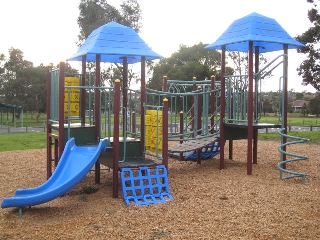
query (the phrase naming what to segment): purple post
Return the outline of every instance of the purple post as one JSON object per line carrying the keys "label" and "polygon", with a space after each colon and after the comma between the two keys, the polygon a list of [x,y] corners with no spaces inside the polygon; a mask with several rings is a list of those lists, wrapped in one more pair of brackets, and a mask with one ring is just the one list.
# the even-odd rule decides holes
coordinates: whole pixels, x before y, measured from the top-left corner
{"label": "purple post", "polygon": [[248,123],[248,127],[247,134],[248,132],[247,147],[247,175],[252,175],[252,149],[253,129],[253,42],[249,40],[249,55],[248,59],[249,59],[248,67],[249,77],[248,82],[249,80],[248,95],[248,109],[247,113]]}
{"label": "purple post", "polygon": [[167,169],[168,171],[168,100],[169,99],[165,98],[163,100],[163,109],[162,124],[163,128],[162,139],[162,151],[163,163],[164,165]]}
{"label": "purple post", "polygon": [[221,59],[221,88],[220,107],[220,155],[219,170],[224,169],[224,144],[225,140],[224,131],[224,125],[223,120],[225,116],[225,77],[224,79],[226,63],[225,58],[226,46],[224,45],[222,46]]}

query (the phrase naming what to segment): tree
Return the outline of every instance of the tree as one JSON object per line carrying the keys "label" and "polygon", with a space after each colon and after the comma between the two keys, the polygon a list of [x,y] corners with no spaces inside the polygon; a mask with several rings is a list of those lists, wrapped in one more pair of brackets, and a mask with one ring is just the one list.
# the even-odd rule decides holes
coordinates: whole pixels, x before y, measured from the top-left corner
{"label": "tree", "polygon": [[29,67],[33,67],[33,63],[29,61],[23,59],[24,57],[23,53],[20,49],[16,49],[11,47],[9,50],[9,57],[8,61],[4,64],[5,69],[6,69],[11,72],[16,72],[19,70]]}
{"label": "tree", "polygon": [[306,31],[300,35],[296,37],[297,40],[307,45],[305,48],[297,49],[298,53],[302,53],[307,55],[307,57],[301,64],[297,69],[299,76],[302,76],[302,85],[306,86],[310,84],[312,86],[317,90],[320,91],[320,54],[319,50],[320,36],[320,17],[319,10],[316,3],[320,0],[307,0],[307,2],[312,3],[313,7],[308,12],[308,17],[313,26]]}
{"label": "tree", "polygon": [[33,63],[29,61],[24,60],[23,52],[19,49],[16,49],[12,47],[8,50],[9,54],[9,58],[7,58],[4,54],[0,54],[0,95],[4,96],[5,94],[5,90],[8,86],[10,84],[10,80],[14,80],[16,77],[17,70],[18,71],[27,67],[33,67]]}
{"label": "tree", "polygon": [[[228,51],[227,56],[228,54],[228,58],[232,60],[233,64],[233,68],[235,72],[235,74],[242,75],[247,75],[248,67],[248,54],[247,52],[245,53],[237,51]],[[264,63],[262,64],[266,64],[267,63],[267,59],[265,58],[263,54],[259,54],[259,64]]]}
{"label": "tree", "polygon": [[[163,76],[167,75],[168,79],[181,80],[192,80],[194,76],[199,80],[209,79],[212,75],[216,76],[216,80],[220,80],[221,55],[217,50],[209,51],[203,48],[207,45],[200,42],[201,43],[188,47],[184,45],[180,45],[180,49],[176,52],[171,55],[171,57],[162,59],[155,65],[153,67],[153,74],[147,83],[147,87],[153,89],[158,90],[162,90],[163,84]],[[174,111],[179,111],[179,109],[182,109],[182,101],[178,101],[176,107]],[[232,69],[228,67],[227,70],[227,74],[233,73]],[[188,86],[190,87],[186,87],[185,91],[191,91],[192,87]],[[187,104],[191,107],[192,102],[189,98]]]}
{"label": "tree", "polygon": [[31,67],[33,66],[32,62],[27,61],[23,59],[23,53],[20,49],[16,49],[11,47],[8,51],[9,53],[9,58],[7,58],[4,54],[0,54],[0,95],[5,100],[3,101],[8,100],[8,88],[9,90],[12,83],[16,78],[17,71],[18,71],[27,67]]}
{"label": "tree", "polygon": [[42,65],[38,67],[34,68],[32,62],[23,59],[23,53],[20,49],[10,48],[9,51],[9,56],[8,60],[3,54],[1,54],[0,65],[1,72],[0,73],[0,95],[3,101],[12,104],[22,106],[25,110],[30,111],[38,112],[37,119],[39,119],[40,113],[45,111],[46,93],[46,68]]}
{"label": "tree", "polygon": [[39,122],[40,114],[46,112],[46,78],[47,68],[43,66],[39,66],[31,69],[31,67],[23,69],[17,72],[17,77],[14,83],[12,90],[14,90],[16,96],[19,101],[21,101],[20,105],[24,106],[25,110],[33,111],[37,113],[36,120]]}
{"label": "tree", "polygon": [[271,99],[265,99],[263,102],[263,110],[264,114],[267,113],[271,113],[273,111],[272,104],[270,100]]}
{"label": "tree", "polygon": [[300,112],[303,117],[305,117],[308,113],[308,108],[305,102],[301,108]]}
{"label": "tree", "polygon": [[271,95],[271,101],[272,109],[273,113],[279,115],[281,112],[281,105],[280,107],[279,102],[281,98],[281,92],[277,91],[279,92],[272,92]]}
{"label": "tree", "polygon": [[295,99],[298,100],[303,100],[304,98],[304,94],[299,92],[297,92],[295,96]]}
{"label": "tree", "polygon": [[5,55],[1,53],[0,56],[0,100],[2,95],[3,97],[3,90],[6,79],[5,69],[4,64],[5,66],[6,57]]}
{"label": "tree", "polygon": [[106,23],[113,21],[115,21],[126,26],[131,27],[138,32],[142,26],[141,21],[141,11],[140,6],[136,0],[123,0],[120,6],[120,10],[116,9],[113,5],[108,4],[106,0],[81,0],[79,7],[80,14],[78,18],[78,24],[80,28],[80,35],[78,36],[79,40],[79,45],[90,35],[92,31]]}
{"label": "tree", "polygon": [[311,114],[315,114],[318,118],[319,117],[320,111],[320,94],[317,95],[317,96],[309,101],[308,107],[310,111]]}
{"label": "tree", "polygon": [[[162,88],[162,80],[165,75],[170,79],[183,80],[192,80],[193,76],[200,80],[207,78],[208,80],[213,75],[215,75],[217,79],[220,79],[220,73],[219,69],[221,68],[221,54],[217,51],[209,51],[203,48],[207,45],[200,42],[201,43],[188,47],[184,45],[180,45],[180,49],[176,52],[171,55],[171,57],[162,59],[153,67],[153,74],[152,78],[148,80],[147,86],[152,89],[161,90]],[[227,68],[227,72],[232,74],[233,70],[231,68]]]}

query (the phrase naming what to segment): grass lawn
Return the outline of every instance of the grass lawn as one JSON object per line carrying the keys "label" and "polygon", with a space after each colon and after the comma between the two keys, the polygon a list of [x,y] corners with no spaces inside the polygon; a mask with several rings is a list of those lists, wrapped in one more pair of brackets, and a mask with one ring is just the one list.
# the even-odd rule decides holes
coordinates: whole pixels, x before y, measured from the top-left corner
{"label": "grass lawn", "polygon": [[[46,148],[46,132],[31,132],[27,133],[22,133],[0,134],[0,152],[18,150],[20,150]],[[320,118],[311,117],[307,117],[303,118],[296,114],[288,114],[288,125],[292,125],[301,126],[305,125],[320,126]],[[46,114],[41,114],[39,122],[37,122],[35,118],[35,114],[24,114],[24,118],[23,125],[29,127],[44,126],[46,119]],[[320,143],[320,131],[309,131],[307,132],[289,132],[288,135],[298,136],[303,137],[309,139],[311,143]],[[280,141],[280,135],[277,133],[259,133],[259,140],[275,140]],[[277,116],[269,116],[265,115],[267,116],[262,117],[259,122],[270,123],[279,123],[279,120]],[[20,127],[21,126],[21,122],[17,121],[15,126]],[[141,122],[140,121],[140,116],[137,117],[137,123]],[[13,124],[11,123],[8,125],[13,126]],[[111,121],[113,124],[113,119]]]}
{"label": "grass lawn", "polygon": [[[19,150],[35,149],[46,148],[46,132],[30,132],[28,133],[18,133],[4,134],[0,134],[0,152]],[[307,131],[309,132],[289,132],[288,135],[297,136],[309,139],[309,143],[320,143],[320,131],[311,131],[313,132]],[[280,141],[280,135],[277,133],[259,133],[259,140],[271,140]]]}
{"label": "grass lawn", "polygon": [[46,148],[46,132],[34,132],[30,133],[20,133],[4,134],[0,134],[0,152],[19,150],[36,149],[42,148]]}
{"label": "grass lawn", "polygon": [[[320,126],[320,118],[312,117],[302,117],[298,115],[294,115],[290,114],[289,116],[288,114],[288,118],[287,122],[288,126],[304,126],[304,125],[308,126],[312,125],[313,126]],[[278,117],[276,116],[267,116],[267,115],[260,118],[259,122],[268,123],[279,124],[280,122]]]}
{"label": "grass lawn", "polygon": [[[293,136],[295,136],[309,139],[308,143],[320,143],[320,131],[302,131],[300,132],[294,131],[290,132],[288,132],[288,135]],[[260,133],[259,135],[259,139],[262,140],[280,140],[281,137],[279,133],[274,132],[272,133]],[[289,141],[291,140],[289,139],[288,139]]]}

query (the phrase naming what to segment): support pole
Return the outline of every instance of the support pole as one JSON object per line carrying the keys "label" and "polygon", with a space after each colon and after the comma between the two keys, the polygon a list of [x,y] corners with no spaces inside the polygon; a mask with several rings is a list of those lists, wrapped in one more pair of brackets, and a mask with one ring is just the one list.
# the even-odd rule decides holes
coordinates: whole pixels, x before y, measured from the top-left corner
{"label": "support pole", "polygon": [[[80,110],[81,122],[81,126],[85,126],[85,119],[86,111],[85,113],[86,97],[86,89],[82,88],[81,90],[80,103]],[[85,55],[83,56],[82,57],[82,67],[81,84],[79,85],[84,86],[86,85],[85,81],[86,77],[86,55]]]}
{"label": "support pole", "polygon": [[[192,137],[196,137],[195,136],[194,132],[196,128],[195,121],[195,113],[196,115],[195,110],[196,96],[193,96],[192,99],[192,106],[193,106],[191,110],[191,112],[192,126],[191,124],[192,130],[193,132]],[[193,77],[193,82],[192,91],[196,91],[197,89],[197,87],[195,81],[196,81],[196,77]]]}
{"label": "support pole", "polygon": [[59,155],[58,154],[59,161],[64,149],[64,141],[65,143],[64,134],[64,90],[65,66],[65,62],[61,61],[59,65],[59,91],[58,95],[59,109],[58,111],[59,121],[58,131],[59,133],[58,147]]}
{"label": "support pole", "polygon": [[115,82],[114,107],[114,128],[113,149],[113,198],[118,198],[118,184],[119,178],[118,174],[119,170],[119,126],[120,122],[119,118],[120,106],[120,81],[118,78]]}
{"label": "support pole", "polygon": [[[94,105],[95,111],[94,109],[95,119],[95,127],[96,141],[98,142],[100,138],[101,120],[101,112],[100,91],[99,89],[95,89],[94,101]],[[96,54],[96,72],[95,87],[100,87],[101,83],[100,74],[100,66],[101,56],[100,54]],[[100,183],[100,164],[98,160],[97,163],[95,165],[95,183]]]}
{"label": "support pole", "polygon": [[[197,125],[196,129],[197,131],[197,135],[201,135],[203,131],[199,131],[201,128],[202,130],[202,109],[203,99],[202,94],[198,94],[197,101]],[[201,86],[198,86],[197,90],[202,90]]]}
{"label": "support pole", "polygon": [[167,92],[168,88],[167,90],[167,76],[163,76],[163,91],[166,92]]}
{"label": "support pole", "polygon": [[225,80],[224,76],[225,74],[226,60],[225,62],[226,45],[223,45],[222,47],[221,58],[221,88],[220,107],[220,159],[219,168],[220,170],[225,168],[224,163],[224,147],[225,143],[224,128],[225,108]]}
{"label": "support pole", "polygon": [[51,117],[50,113],[51,111],[50,105],[51,103],[51,80],[52,82],[51,75],[51,66],[48,66],[47,71],[46,92],[47,90],[46,99],[46,112],[47,116],[46,121],[46,127],[47,143],[46,147],[47,155],[47,178],[48,180],[51,176],[52,174],[52,140],[51,136],[50,136],[52,132],[51,127],[49,121]]}
{"label": "support pole", "polygon": [[248,109],[247,113],[248,123],[248,129],[247,134],[248,132],[247,147],[247,175],[252,175],[252,149],[253,129],[253,42],[249,40],[249,52],[248,61],[249,59],[248,67],[248,71],[249,77],[248,82],[249,80],[248,87]]}
{"label": "support pole", "polygon": [[[283,124],[283,128],[285,128],[286,129],[282,132],[285,134],[287,134],[287,122],[288,102],[288,45],[286,44],[284,44],[284,55],[283,74],[283,99],[282,112],[283,120],[282,118]],[[287,138],[283,136],[283,140],[282,144],[284,144],[287,142]],[[283,154],[282,159],[284,161],[286,161],[286,154]],[[286,146],[283,146],[282,149],[285,153],[286,151]],[[286,165],[285,163],[281,166],[285,169],[286,169]]]}
{"label": "support pole", "polygon": [[146,101],[146,90],[145,71],[145,62],[146,60],[144,56],[141,56],[141,123],[140,127],[141,137],[141,155],[143,155],[145,142],[145,120],[144,105]]}
{"label": "support pole", "polygon": [[[202,131],[198,131],[202,128],[202,117],[201,119],[202,113],[202,96],[203,95],[199,94],[197,96],[197,111],[196,115],[197,121],[197,128],[196,126],[197,135],[201,135]],[[196,151],[197,155],[197,164],[201,164],[201,155],[202,149],[200,148],[199,147]],[[201,85],[200,87],[199,85],[197,90],[201,90]]]}
{"label": "support pole", "polygon": [[126,138],[127,127],[126,124],[127,121],[124,119],[127,119],[128,103],[128,66],[127,57],[123,57],[123,84],[122,91],[123,103],[122,103],[124,108],[123,109],[122,113],[123,121],[122,120],[123,126],[123,137]]}
{"label": "support pole", "polygon": [[163,128],[162,139],[162,151],[163,163],[167,170],[168,172],[168,100],[169,99],[165,98],[163,100],[163,113],[162,124]]}
{"label": "support pole", "polygon": [[[257,119],[258,117],[258,108],[259,100],[258,96],[259,86],[259,81],[258,76],[255,76],[255,92],[254,105],[255,103],[254,110],[254,119]],[[258,129],[254,129],[253,132],[253,164],[257,164],[257,155],[258,137]],[[259,48],[257,45],[255,48],[255,73],[258,73],[259,71]]]}
{"label": "support pole", "polygon": [[[215,106],[216,108],[215,103],[215,93],[213,92],[211,92],[210,97],[210,104],[209,102],[210,108],[210,129],[211,129],[210,133],[213,134],[214,132],[214,131],[213,127],[215,122],[214,116],[215,110],[216,112]],[[211,91],[215,90],[215,76],[211,76]]]}
{"label": "support pole", "polygon": [[[184,143],[183,142],[183,138],[184,138],[183,134],[184,126],[183,111],[180,111],[179,116],[179,123],[180,127],[179,125],[180,140],[180,144]],[[179,160],[182,161],[184,160],[183,152],[179,152]]]}

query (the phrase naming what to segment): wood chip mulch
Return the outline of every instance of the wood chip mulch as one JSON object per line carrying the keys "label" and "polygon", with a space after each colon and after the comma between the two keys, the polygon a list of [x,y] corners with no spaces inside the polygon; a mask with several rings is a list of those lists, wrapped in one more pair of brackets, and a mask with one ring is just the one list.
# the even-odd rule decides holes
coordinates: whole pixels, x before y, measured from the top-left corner
{"label": "wood chip mulch", "polygon": [[[164,239],[315,239],[319,239],[320,233],[320,144],[302,144],[288,147],[289,151],[309,156],[310,159],[286,165],[288,169],[309,174],[304,185],[300,178],[281,180],[277,164],[280,158],[278,150],[279,142],[273,141],[258,141],[258,164],[253,166],[253,175],[246,175],[246,140],[234,141],[233,161],[226,159],[226,169],[218,170],[219,156],[198,163],[187,161],[181,162],[176,159],[169,159],[169,184],[174,201],[139,207],[133,204],[126,206],[121,195],[116,199],[112,198],[112,171],[105,170],[101,171],[101,184],[95,184],[94,172],[90,172],[77,186],[63,196],[43,204],[23,209],[23,217],[19,217],[17,208],[0,209],[0,239]],[[46,149],[25,150],[0,153],[0,199],[13,196],[16,189],[34,187],[46,182]],[[228,143],[224,154],[228,158]],[[95,189],[99,191],[85,191],[85,189]]]}

